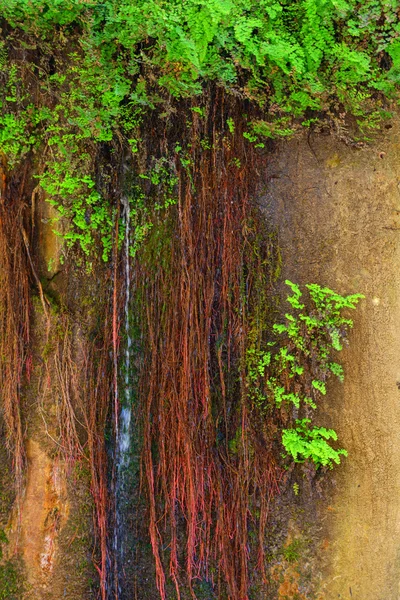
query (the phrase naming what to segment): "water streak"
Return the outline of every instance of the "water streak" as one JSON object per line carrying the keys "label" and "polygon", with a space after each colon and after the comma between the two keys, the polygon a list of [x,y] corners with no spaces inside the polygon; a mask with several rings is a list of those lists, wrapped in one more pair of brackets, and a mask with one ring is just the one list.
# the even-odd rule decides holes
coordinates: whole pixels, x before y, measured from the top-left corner
{"label": "water streak", "polygon": [[123,197],[124,214],[125,236],[125,333],[126,337],[125,358],[124,395],[124,403],[120,412],[117,454],[118,452],[118,467],[119,471],[128,465],[129,461],[129,452],[131,441],[131,435],[130,428],[132,413],[130,384],[129,380],[130,374],[130,368],[132,340],[130,334],[129,306],[130,304],[130,257],[129,253],[130,241],[130,211],[129,198]]}
{"label": "water streak", "polygon": [[114,573],[114,588],[113,599],[122,598],[122,574],[124,570],[124,549],[125,517],[124,502],[127,472],[130,462],[131,440],[131,428],[132,412],[130,382],[132,339],[130,335],[130,320],[129,316],[130,302],[130,256],[129,252],[130,244],[130,213],[129,198],[123,196],[122,200],[123,208],[123,221],[125,229],[124,264],[125,294],[124,320],[125,343],[124,368],[124,386],[121,407],[118,419],[118,427],[116,432],[115,449],[115,479],[114,483],[115,503],[115,518],[113,547],[115,568]]}

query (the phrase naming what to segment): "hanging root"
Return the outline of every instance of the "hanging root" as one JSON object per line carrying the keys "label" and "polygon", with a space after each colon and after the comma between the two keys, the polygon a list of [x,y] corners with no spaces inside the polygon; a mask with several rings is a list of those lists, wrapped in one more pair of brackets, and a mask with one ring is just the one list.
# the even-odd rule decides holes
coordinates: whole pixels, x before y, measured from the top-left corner
{"label": "hanging root", "polygon": [[10,182],[5,178],[0,180],[0,388],[0,407],[5,426],[7,446],[13,457],[18,507],[23,492],[24,452],[24,433],[21,415],[21,402],[25,384],[30,382],[33,366],[33,358],[30,350],[31,288],[36,289],[43,309],[45,328],[44,344],[51,344],[52,351],[43,359],[43,375],[40,379],[38,391],[44,398],[50,395],[57,403],[58,435],[52,439],[66,463],[71,466],[79,459],[88,460],[91,472],[91,484],[95,507],[95,528],[98,537],[96,563],[99,575],[102,600],[106,600],[108,564],[109,502],[105,432],[113,381],[113,373],[109,350],[117,341],[113,334],[112,305],[110,298],[98,299],[98,303],[104,310],[104,328],[92,342],[83,335],[75,336],[78,325],[65,310],[53,316],[37,272],[31,241],[33,225],[25,188],[27,166],[18,182],[16,175]]}
{"label": "hanging root", "polygon": [[97,534],[97,547],[99,551],[99,560],[95,563],[99,576],[101,600],[106,600],[109,569],[109,554],[108,550],[109,528],[109,512],[110,506],[107,475],[107,457],[105,443],[105,431],[107,422],[110,398],[112,397],[112,368],[110,364],[109,351],[112,341],[109,336],[110,324],[106,316],[104,330],[104,337],[99,337],[88,349],[84,364],[86,372],[84,380],[86,384],[83,395],[85,406],[83,411],[88,438],[87,437],[88,452],[91,474],[91,488],[95,509],[95,530]]}
{"label": "hanging root", "polygon": [[[145,251],[138,259],[136,276],[137,290],[148,351],[141,386],[144,428],[143,462],[149,497],[150,535],[156,566],[157,583],[162,599],[166,598],[163,546],[168,546],[170,577],[175,582],[178,599],[184,555],[187,580],[194,596],[193,583],[199,579],[212,580],[211,564],[223,575],[230,599],[245,600],[248,596],[249,574],[249,529],[258,521],[258,563],[263,573],[263,543],[270,500],[277,491],[279,473],[271,448],[271,436],[266,425],[255,420],[246,384],[246,354],[249,332],[255,313],[260,317],[264,306],[257,309],[257,283],[265,280],[266,262],[252,232],[252,209],[248,198],[255,187],[257,158],[254,152],[244,145],[242,119],[238,110],[232,115],[232,100],[227,108],[223,93],[217,91],[203,121],[195,112],[184,165],[178,157],[176,165],[179,178],[178,201],[172,236],[166,239],[155,269]],[[226,130],[226,116],[233,116],[236,128],[234,136]],[[186,547],[181,548],[182,529],[185,533]],[[207,150],[200,142],[207,139]]]}
{"label": "hanging root", "polygon": [[1,409],[6,429],[6,444],[13,457],[17,496],[19,500],[22,490],[22,485],[24,458],[23,429],[21,418],[21,392],[25,376],[30,374],[30,360],[28,349],[30,334],[30,286],[28,261],[24,237],[26,216],[26,207],[24,203],[25,183],[27,167],[24,167],[20,181],[7,185],[4,178],[0,206],[0,373]]}

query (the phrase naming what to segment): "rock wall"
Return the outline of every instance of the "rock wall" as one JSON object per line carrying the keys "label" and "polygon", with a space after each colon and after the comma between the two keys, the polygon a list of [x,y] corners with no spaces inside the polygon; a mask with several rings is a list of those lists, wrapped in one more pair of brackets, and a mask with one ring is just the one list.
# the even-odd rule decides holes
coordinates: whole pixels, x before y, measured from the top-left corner
{"label": "rock wall", "polygon": [[[282,255],[283,277],[299,283],[313,282],[328,286],[344,294],[358,292],[366,295],[354,316],[355,326],[342,356],[346,375],[344,384],[332,383],[318,413],[321,424],[335,428],[350,456],[326,479],[307,479],[306,472],[294,469],[291,481],[300,483],[298,495],[290,486],[277,502],[270,530],[273,560],[268,591],[255,592],[253,600],[297,599],[308,600],[399,600],[400,590],[400,333],[400,122],[394,119],[387,131],[365,148],[350,147],[330,136],[304,135],[276,146],[267,163],[265,192],[260,199],[267,220],[277,230]],[[42,599],[88,599],[96,596],[96,576],[92,564],[93,533],[91,517],[93,506],[89,491],[89,475],[84,462],[74,471],[60,458],[59,415],[61,389],[54,362],[57,343],[54,337],[46,340],[46,321],[34,277],[33,332],[32,380],[23,403],[23,420],[26,439],[26,478],[20,518],[14,509],[5,529],[10,542],[4,545],[3,563],[17,554],[21,557],[26,584],[23,598]],[[73,329],[71,351],[77,364],[82,364],[84,343],[96,321],[95,301],[97,275],[91,279],[75,276],[74,263],[60,264],[60,240],[52,232],[52,210],[38,194],[35,200],[35,262],[46,298],[54,332],[62,314],[66,314]],[[156,597],[155,585],[151,583],[153,569],[146,555],[146,583],[140,583],[148,596]],[[3,504],[9,506],[11,501],[7,491],[2,490],[1,521],[6,523]],[[9,485],[9,466],[3,461],[0,474],[5,487]],[[0,571],[0,598],[15,597],[2,592]],[[140,598],[140,589],[135,589],[135,597]]]}
{"label": "rock wall", "polygon": [[278,229],[283,262],[283,277],[296,282],[326,285],[344,294],[359,292],[365,295],[354,316],[355,325],[349,339],[350,345],[341,354],[345,370],[345,384],[331,384],[319,412],[321,424],[335,428],[349,455],[332,475],[332,486],[325,482],[321,497],[304,497],[304,504],[316,502],[319,511],[313,515],[308,507],[299,522],[311,521],[314,533],[313,577],[315,596],[329,600],[340,598],[358,600],[397,600],[400,596],[400,317],[400,124],[396,118],[388,127],[386,133],[364,148],[349,147],[329,136],[306,135],[278,146],[267,169],[267,189],[263,202],[265,213]]}

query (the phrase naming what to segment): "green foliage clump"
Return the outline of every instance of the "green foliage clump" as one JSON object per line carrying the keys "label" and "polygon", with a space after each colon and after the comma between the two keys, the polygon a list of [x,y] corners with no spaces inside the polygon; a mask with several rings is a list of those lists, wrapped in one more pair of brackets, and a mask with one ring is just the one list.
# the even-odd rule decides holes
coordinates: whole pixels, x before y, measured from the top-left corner
{"label": "green foliage clump", "polygon": [[22,80],[16,64],[8,64],[7,52],[4,41],[0,41],[0,80],[2,84],[0,94],[0,156],[7,161],[9,168],[14,168],[29,151],[37,144],[38,140],[34,132],[46,119],[50,113],[46,107],[39,107],[34,105],[26,90],[23,89]]}
{"label": "green foliage clump", "polygon": [[[282,112],[301,114],[308,108],[317,109],[322,108],[328,95],[333,93],[353,106],[361,102],[357,85],[365,85],[368,94],[374,89],[391,92],[398,77],[399,57],[397,1],[393,0],[369,0],[361,5],[355,0],[257,0],[188,0],[184,3],[174,0],[166,3],[161,0],[125,0],[117,3],[112,0],[99,1],[69,0],[55,3],[43,0],[32,2],[3,0],[0,4],[4,17],[13,25],[42,36],[52,35],[54,26],[69,29],[74,25],[79,26],[88,49],[103,46],[109,58],[117,48],[127,53],[131,73],[138,72],[138,60],[145,60],[158,70],[158,84],[174,95],[185,96],[201,93],[203,79],[215,79],[227,86],[237,85],[241,71],[247,74],[244,92],[251,98],[261,99],[279,107]],[[382,58],[391,58],[390,68],[382,68]]]}
{"label": "green foliage clump", "polygon": [[[264,348],[257,348],[251,344],[247,351],[247,381],[254,404],[262,411],[267,411],[272,405],[279,408],[293,406],[296,413],[301,410],[308,414],[310,410],[317,408],[317,401],[320,396],[326,395],[326,381],[332,374],[342,381],[344,377],[342,366],[332,360],[332,352],[341,350],[347,330],[352,327],[353,321],[342,314],[343,309],[354,309],[363,296],[359,294],[343,296],[326,287],[315,284],[306,285],[312,306],[307,311],[299,285],[286,281],[292,292],[287,299],[293,311],[285,314],[285,323],[275,323],[272,328],[274,338],[264,344]],[[325,441],[330,439],[337,440],[336,432],[320,427],[310,427],[311,420],[308,418],[296,419],[294,428],[283,430],[282,442],[288,454],[298,463],[310,459],[318,466],[332,466],[332,462],[339,463],[341,454],[346,455],[345,450],[335,450]]]}
{"label": "green foliage clump", "polygon": [[[0,8],[7,37],[0,43],[0,155],[10,171],[31,151],[40,159],[40,183],[52,202],[72,226],[66,237],[69,244],[79,244],[85,254],[92,252],[96,241],[101,245],[104,260],[110,256],[111,230],[117,214],[111,179],[103,186],[96,171],[96,157],[106,147],[114,156],[122,151],[140,156],[145,125],[152,114],[164,121],[177,109],[171,105],[180,99],[201,97],[209,81],[248,101],[261,112],[259,118],[248,117],[247,129],[241,133],[248,142],[262,149],[266,138],[290,136],[302,122],[306,127],[325,116],[341,120],[346,112],[354,115],[363,131],[376,126],[389,114],[388,99],[396,99],[400,77],[400,30],[396,0],[369,0],[361,5],[355,0],[176,0],[123,0],[119,3],[112,0],[0,0]],[[201,118],[205,118],[205,109],[197,101],[191,110]],[[228,114],[227,127],[233,136],[236,124]],[[165,150],[165,160],[172,160],[171,150]]]}
{"label": "green foliage clump", "polygon": [[333,463],[340,464],[340,455],[347,456],[347,451],[343,449],[337,450],[330,446],[327,440],[337,440],[337,433],[332,429],[327,429],[323,427],[315,427],[310,428],[311,419],[307,418],[295,421],[295,428],[283,430],[282,443],[285,449],[295,462],[303,462],[309,459],[318,467],[323,466],[328,466],[333,469]]}

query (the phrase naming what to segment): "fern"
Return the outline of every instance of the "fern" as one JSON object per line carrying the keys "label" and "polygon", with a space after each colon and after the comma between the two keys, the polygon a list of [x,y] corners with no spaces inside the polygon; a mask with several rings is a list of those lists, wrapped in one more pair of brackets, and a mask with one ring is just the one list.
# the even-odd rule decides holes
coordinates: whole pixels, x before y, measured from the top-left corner
{"label": "fern", "polygon": [[[309,126],[325,112],[331,115],[344,108],[356,117],[362,135],[366,136],[369,128],[376,128],[389,113],[370,104],[372,96],[397,97],[400,78],[400,30],[397,0],[368,0],[360,4],[354,0],[196,0],[120,0],[56,0],[0,0],[0,10],[14,43],[26,36],[43,56],[47,56],[49,41],[54,49],[55,72],[51,74],[39,67],[39,86],[52,109],[45,114],[39,100],[29,103],[30,90],[24,87],[22,74],[37,67],[7,58],[5,39],[0,45],[0,75],[2,79],[0,133],[1,151],[8,161],[8,168],[15,169],[26,154],[44,144],[53,149],[46,157],[46,172],[58,174],[60,189],[91,173],[90,155],[96,145],[109,144],[116,139],[122,140],[137,153],[139,148],[138,128],[145,113],[170,109],[168,97],[188,98],[202,95],[206,81],[213,81],[264,109],[263,119],[250,121],[241,133],[248,142],[261,149],[265,147],[265,138],[288,137],[301,125]],[[83,221],[77,214],[84,208],[92,212],[87,191],[80,185],[74,211],[70,195],[59,194],[53,200],[71,216],[77,240]],[[108,205],[92,222],[105,240],[107,236],[105,229],[112,211]],[[228,120],[229,131],[233,133],[232,123]],[[381,67],[382,56],[388,68]],[[341,345],[332,333],[337,348]]]}
{"label": "fern", "polygon": [[[344,378],[343,368],[337,363],[330,360],[332,352],[342,350],[342,342],[347,330],[352,327],[352,320],[342,314],[343,309],[354,309],[363,296],[359,294],[343,296],[328,288],[313,283],[305,286],[309,293],[309,302],[303,299],[303,293],[298,285],[288,280],[286,282],[291,291],[287,299],[293,312],[285,314],[285,323],[276,323],[272,326],[271,339],[264,347],[259,348],[249,347],[247,351],[247,380],[250,396],[261,414],[266,414],[272,405],[278,408],[293,406],[297,411],[302,410],[306,415],[310,414],[310,409],[316,409],[318,400],[327,394],[326,382],[332,374],[342,382]],[[283,431],[282,442],[288,453],[297,462],[312,460],[317,466],[326,465],[332,466],[345,451],[332,449],[325,440],[337,438],[335,431],[319,427],[309,428],[310,418],[295,421],[295,427]]]}
{"label": "fern", "polygon": [[285,449],[295,462],[300,463],[310,459],[317,467],[326,466],[332,469],[334,464],[340,464],[340,457],[348,455],[347,451],[343,449],[336,450],[329,444],[327,440],[337,441],[337,435],[334,430],[321,427],[310,427],[311,419],[296,420],[294,429],[283,429],[282,442]]}

